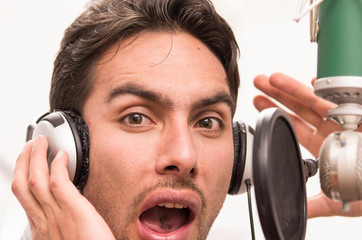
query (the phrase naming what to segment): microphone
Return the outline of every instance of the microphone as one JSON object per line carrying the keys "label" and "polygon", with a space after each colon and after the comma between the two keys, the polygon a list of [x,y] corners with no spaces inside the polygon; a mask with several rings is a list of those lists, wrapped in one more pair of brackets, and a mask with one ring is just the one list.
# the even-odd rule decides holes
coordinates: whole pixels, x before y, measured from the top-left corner
{"label": "microphone", "polygon": [[356,131],[362,122],[362,11],[362,1],[346,1],[322,0],[314,11],[318,14],[311,24],[311,28],[314,32],[315,39],[318,43],[318,55],[317,78],[314,84],[314,91],[316,95],[330,102],[337,104],[337,107],[328,111],[327,117],[337,122],[341,127],[343,131],[333,133],[328,136],[321,147],[320,154],[320,174],[321,188],[325,195],[334,200],[342,201],[344,207],[348,207],[349,201],[362,200],[362,133]]}
{"label": "microphone", "polygon": [[361,123],[362,119],[362,109],[360,105],[362,104],[362,14],[361,10],[362,6],[362,1],[346,1],[324,0],[319,7],[319,20],[316,29],[320,29],[317,33],[318,53],[317,79],[314,84],[315,94],[325,99],[338,105],[338,107],[329,111],[327,117],[336,121],[340,124],[343,130],[356,130]]}

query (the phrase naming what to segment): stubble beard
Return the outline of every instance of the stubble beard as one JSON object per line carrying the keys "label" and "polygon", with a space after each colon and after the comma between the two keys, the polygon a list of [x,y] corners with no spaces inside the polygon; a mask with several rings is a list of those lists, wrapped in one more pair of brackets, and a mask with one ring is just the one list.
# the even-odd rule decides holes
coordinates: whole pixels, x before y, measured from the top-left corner
{"label": "stubble beard", "polygon": [[127,216],[124,217],[125,221],[121,223],[117,221],[117,216],[113,215],[116,212],[114,208],[111,209],[101,203],[101,200],[96,201],[93,203],[95,207],[99,212],[107,223],[114,235],[117,240],[131,240],[129,230],[129,224],[137,222],[139,212],[137,210],[146,197],[154,191],[161,188],[171,188],[177,190],[183,190],[187,189],[197,193],[201,200],[201,208],[196,220],[196,224],[198,231],[197,235],[194,240],[205,240],[216,217],[219,211],[211,216],[207,217],[207,204],[206,199],[204,195],[201,190],[196,187],[191,181],[183,180],[185,181],[177,181],[173,179],[164,181],[156,183],[155,185],[147,188],[141,192],[135,197],[133,201],[128,207],[129,211],[127,212]]}

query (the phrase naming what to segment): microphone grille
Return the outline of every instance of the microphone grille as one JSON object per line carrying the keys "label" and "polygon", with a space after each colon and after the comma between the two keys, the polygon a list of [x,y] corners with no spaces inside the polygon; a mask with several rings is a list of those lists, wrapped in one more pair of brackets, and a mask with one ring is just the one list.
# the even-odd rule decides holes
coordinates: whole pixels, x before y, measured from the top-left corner
{"label": "microphone grille", "polygon": [[346,201],[362,200],[362,132],[357,132],[348,131],[346,132],[336,132],[329,135],[325,140],[321,148],[320,155],[320,181],[322,190],[326,196],[332,199]]}
{"label": "microphone grille", "polygon": [[357,191],[359,200],[361,200],[362,198],[362,133],[358,133],[358,140],[357,147],[358,145],[357,152],[357,170],[356,174],[357,180]]}
{"label": "microphone grille", "polygon": [[331,180],[330,175],[331,167],[330,160],[331,158],[330,153],[332,142],[333,142],[334,134],[330,134],[325,140],[321,148],[320,155],[320,181],[322,190],[327,197],[332,198],[331,193]]}

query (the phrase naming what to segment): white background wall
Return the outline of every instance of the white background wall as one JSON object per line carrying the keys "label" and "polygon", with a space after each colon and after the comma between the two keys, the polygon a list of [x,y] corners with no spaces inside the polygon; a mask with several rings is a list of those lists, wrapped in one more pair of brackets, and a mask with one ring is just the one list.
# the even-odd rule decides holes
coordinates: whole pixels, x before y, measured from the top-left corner
{"label": "white background wall", "polygon": [[[16,158],[24,143],[27,124],[39,114],[48,111],[48,96],[53,62],[64,30],[84,9],[85,0],[30,0],[0,0],[0,109],[1,113],[0,128],[0,239],[18,239],[26,223],[25,214],[11,193],[10,188],[12,173]],[[254,126],[258,114],[252,104],[252,99],[258,92],[252,85],[253,77],[261,73],[268,75],[277,71],[283,72],[296,78],[308,85],[316,73],[316,45],[309,42],[309,21],[307,17],[297,24],[292,19],[296,11],[297,0],[213,0],[221,15],[228,20],[235,32],[241,51],[240,65],[241,83],[237,113],[234,120],[242,120]],[[210,234],[208,239],[251,239],[246,198],[246,194],[236,197],[228,197],[222,210]],[[333,217],[309,220],[306,239],[360,239],[362,235],[362,219]],[[308,194],[316,194],[319,190],[319,178],[315,177],[308,182]],[[257,233],[257,239],[264,239],[259,223],[254,201],[254,217]],[[304,150],[304,157],[310,155]]]}

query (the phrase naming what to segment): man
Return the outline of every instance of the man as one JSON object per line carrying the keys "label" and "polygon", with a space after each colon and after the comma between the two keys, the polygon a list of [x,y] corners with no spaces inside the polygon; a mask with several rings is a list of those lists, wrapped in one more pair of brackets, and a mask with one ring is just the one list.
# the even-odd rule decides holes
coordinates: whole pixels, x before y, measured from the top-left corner
{"label": "man", "polygon": [[90,170],[88,180],[83,190],[84,198],[71,186],[64,168],[68,156],[63,152],[53,161],[50,178],[44,159],[48,143],[42,136],[27,144],[16,166],[13,191],[26,211],[34,237],[46,238],[52,236],[74,239],[105,238],[104,231],[108,232],[110,238],[125,239],[157,239],[161,238],[188,239],[205,239],[209,230],[223,203],[230,183],[233,155],[232,132],[232,116],[234,112],[239,81],[237,67],[237,44],[230,28],[207,1],[95,1],[66,31],[55,65],[50,95],[51,109],[71,110],[82,115],[89,128],[90,144]]}
{"label": "man", "polygon": [[[61,151],[51,165],[51,175],[46,164],[47,142],[43,136],[27,143],[17,161],[12,188],[14,193],[26,211],[34,239],[205,239],[210,228],[224,201],[230,181],[233,155],[232,132],[232,117],[235,109],[239,80],[237,66],[237,44],[229,27],[208,2],[187,0],[161,1],[140,0],[136,1],[94,1],[88,8],[66,31],[61,48],[55,63],[50,96],[51,109],[71,110],[82,116],[89,127],[90,143],[90,173],[81,195],[70,181],[65,167],[68,160],[67,154]],[[273,97],[274,90],[264,83],[259,87]],[[264,99],[255,98],[255,105],[262,110]],[[309,92],[301,91],[301,99],[313,98]],[[314,98],[324,110],[330,107],[320,100]],[[261,76],[256,79],[256,83],[268,80]],[[285,97],[281,102],[289,102],[293,100]],[[315,138],[317,143],[321,144],[322,138]],[[297,111],[301,117],[309,118]],[[282,91],[290,88],[281,86]]]}

